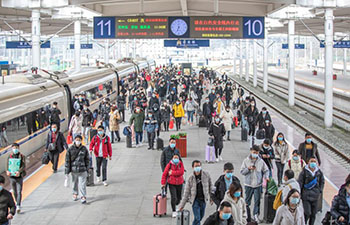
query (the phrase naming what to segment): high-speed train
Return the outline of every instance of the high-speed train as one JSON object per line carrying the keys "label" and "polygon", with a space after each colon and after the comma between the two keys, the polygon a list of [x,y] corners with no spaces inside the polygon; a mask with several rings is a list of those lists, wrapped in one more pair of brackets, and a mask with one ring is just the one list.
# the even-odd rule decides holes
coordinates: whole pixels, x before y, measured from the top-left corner
{"label": "high-speed train", "polygon": [[150,70],[154,69],[155,65],[155,61],[150,61],[142,60],[133,62],[119,63],[114,65],[110,64],[99,67],[89,67],[83,68],[79,71],[63,73],[57,72],[37,71],[37,73],[27,72],[4,77],[4,83],[0,85],[0,173],[6,170],[6,161],[11,150],[10,145],[14,142],[20,143],[20,150],[26,157],[41,148],[46,142],[47,133],[50,128],[47,122],[42,123],[39,121],[49,121],[46,119],[41,117],[48,117],[53,102],[57,102],[61,113],[60,117],[61,119],[60,130],[64,132],[68,129],[68,122],[72,115],[73,95],[84,92],[87,98],[90,102],[90,111],[96,109],[103,98],[108,96],[113,102],[119,94],[120,83],[122,80],[129,79],[131,74],[139,74],[143,69]]}

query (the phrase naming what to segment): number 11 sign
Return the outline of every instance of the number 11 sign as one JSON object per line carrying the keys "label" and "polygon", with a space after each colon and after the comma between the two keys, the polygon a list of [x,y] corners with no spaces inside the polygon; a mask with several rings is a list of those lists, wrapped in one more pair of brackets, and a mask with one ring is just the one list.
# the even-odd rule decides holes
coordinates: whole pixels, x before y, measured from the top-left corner
{"label": "number 11 sign", "polygon": [[93,33],[94,39],[106,39],[115,38],[115,33],[116,29],[115,24],[115,17],[94,17],[94,31]]}

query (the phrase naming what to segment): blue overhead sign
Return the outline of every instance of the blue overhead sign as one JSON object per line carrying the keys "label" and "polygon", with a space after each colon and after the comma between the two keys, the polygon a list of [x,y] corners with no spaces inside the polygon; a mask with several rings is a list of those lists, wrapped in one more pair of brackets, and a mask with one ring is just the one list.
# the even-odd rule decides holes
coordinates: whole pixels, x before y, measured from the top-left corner
{"label": "blue overhead sign", "polygon": [[96,39],[108,39],[115,38],[116,36],[116,17],[94,17],[93,30],[93,38]]}
{"label": "blue overhead sign", "polygon": [[246,39],[264,39],[265,32],[264,21],[264,17],[243,17],[243,38]]}
{"label": "blue overhead sign", "polygon": [[[92,49],[93,48],[93,44],[81,44],[81,47],[79,48],[84,49]],[[70,44],[70,49],[74,49],[74,44]]]}
{"label": "blue overhead sign", "polygon": [[[295,49],[305,49],[305,44],[295,44]],[[282,44],[282,49],[288,49],[288,44]]]}
{"label": "blue overhead sign", "polygon": [[[334,48],[350,48],[350,41],[334,41],[333,49]],[[325,46],[324,41],[321,41],[320,44],[320,48],[324,48]]]}
{"label": "blue overhead sign", "polygon": [[210,41],[208,40],[164,40],[164,47],[169,47],[186,48],[194,48],[205,47],[209,47],[210,45]]}
{"label": "blue overhead sign", "polygon": [[[30,43],[23,41],[6,41],[6,49],[27,49],[32,48],[32,45]],[[41,44],[41,48],[48,48],[52,47],[50,45],[50,41],[45,42],[47,43]]]}

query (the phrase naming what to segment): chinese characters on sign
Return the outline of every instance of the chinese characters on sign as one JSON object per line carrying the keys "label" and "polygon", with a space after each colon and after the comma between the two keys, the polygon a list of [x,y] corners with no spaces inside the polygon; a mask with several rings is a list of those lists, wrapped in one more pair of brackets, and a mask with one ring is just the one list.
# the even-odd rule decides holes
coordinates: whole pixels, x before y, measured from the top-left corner
{"label": "chinese characters on sign", "polygon": [[191,17],[190,29],[191,37],[196,38],[227,38],[229,39],[234,38],[238,38],[242,37],[242,17]]}

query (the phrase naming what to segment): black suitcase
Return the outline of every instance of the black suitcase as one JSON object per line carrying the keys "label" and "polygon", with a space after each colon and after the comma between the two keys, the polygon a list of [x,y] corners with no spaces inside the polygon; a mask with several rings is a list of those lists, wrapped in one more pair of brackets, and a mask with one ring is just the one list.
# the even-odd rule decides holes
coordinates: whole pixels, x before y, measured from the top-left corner
{"label": "black suitcase", "polygon": [[199,119],[199,121],[198,126],[201,127],[207,127],[207,121],[205,117],[204,116],[200,116]]}
{"label": "black suitcase", "polygon": [[272,223],[275,217],[276,212],[277,211],[273,209],[273,204],[276,196],[268,193],[267,192],[264,196],[264,221],[267,223]]}
{"label": "black suitcase", "polygon": [[179,211],[176,218],[176,225],[190,225],[190,211],[188,210],[182,210],[184,211]]}
{"label": "black suitcase", "polygon": [[90,129],[89,132],[89,141],[90,143],[92,139],[96,134],[97,136],[97,129]]}
{"label": "black suitcase", "polygon": [[128,148],[132,148],[132,137],[130,136],[126,136],[126,147]]}
{"label": "black suitcase", "polygon": [[163,139],[162,139],[158,137],[156,140],[156,149],[159,150],[163,150],[164,146],[164,142]]}
{"label": "black suitcase", "polygon": [[94,174],[93,167],[89,168],[88,171],[87,182],[86,185],[89,186],[94,186]]}
{"label": "black suitcase", "polygon": [[248,139],[248,130],[244,128],[242,128],[241,133],[241,141],[247,141]]}
{"label": "black suitcase", "polygon": [[256,134],[256,138],[259,139],[265,139],[265,130],[264,129],[261,129],[257,130]]}

